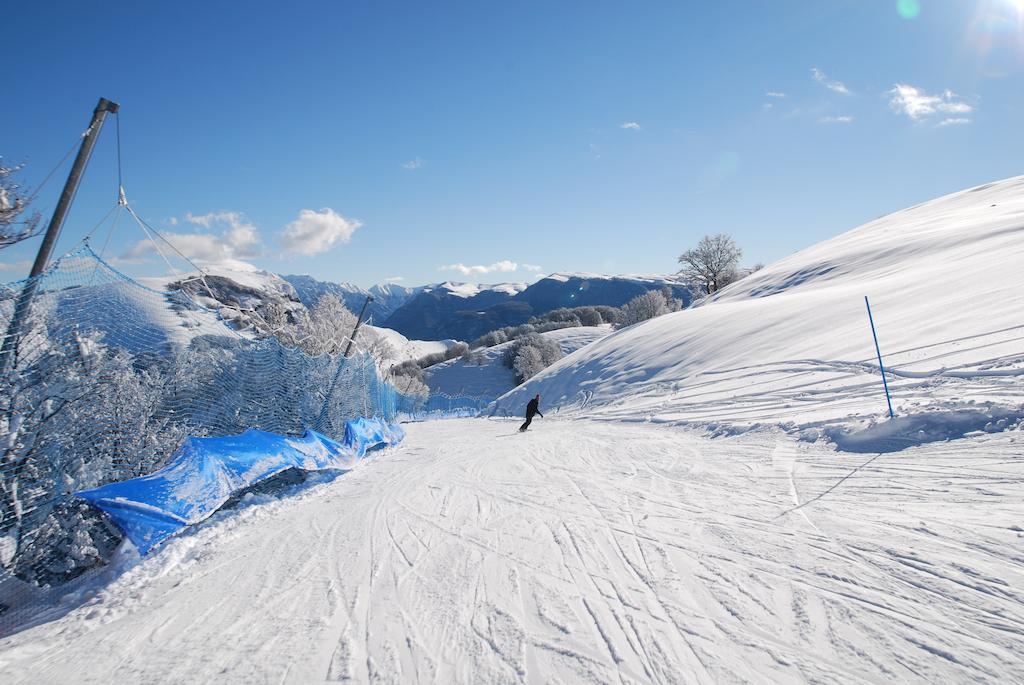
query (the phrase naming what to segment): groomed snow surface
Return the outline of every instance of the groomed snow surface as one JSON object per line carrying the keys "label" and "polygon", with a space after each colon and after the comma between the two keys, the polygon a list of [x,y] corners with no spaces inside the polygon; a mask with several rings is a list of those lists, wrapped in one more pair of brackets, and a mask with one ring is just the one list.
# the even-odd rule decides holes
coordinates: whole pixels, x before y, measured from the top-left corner
{"label": "groomed snow surface", "polygon": [[1024,536],[1020,490],[1024,469],[1020,431],[918,447],[896,453],[851,456],[768,431],[715,439],[685,429],[639,423],[539,419],[521,436],[514,421],[470,419],[411,424],[406,446],[377,454],[356,470],[287,498],[226,513],[170,543],[63,617],[17,634],[0,643],[0,681],[14,683],[65,682],[432,682],[1023,682],[1024,676]]}

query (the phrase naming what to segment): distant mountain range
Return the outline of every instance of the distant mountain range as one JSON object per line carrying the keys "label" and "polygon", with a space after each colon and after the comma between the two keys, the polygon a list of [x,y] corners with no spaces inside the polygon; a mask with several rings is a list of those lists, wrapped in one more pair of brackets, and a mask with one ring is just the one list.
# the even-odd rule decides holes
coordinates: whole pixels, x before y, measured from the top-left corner
{"label": "distant mountain range", "polygon": [[317,280],[307,275],[286,275],[281,277],[293,287],[298,297],[306,306],[311,307],[324,295],[332,294],[339,298],[351,312],[359,313],[368,295],[372,295],[374,299],[367,309],[367,318],[379,326],[395,311],[424,289],[424,287],[405,287],[392,284],[375,285],[368,289],[361,288],[350,283],[336,283]]}
{"label": "distant mountain range", "polygon": [[331,293],[339,297],[351,311],[358,313],[368,294],[375,297],[367,311],[374,324],[395,330],[411,339],[427,340],[456,339],[469,341],[497,328],[524,323],[530,318],[558,308],[591,305],[621,306],[634,297],[647,291],[667,288],[687,305],[692,301],[692,289],[688,281],[679,276],[614,276],[574,273],[550,275],[529,285],[510,283],[483,285],[450,282],[413,288],[391,285],[377,285],[367,290],[347,283],[340,284],[320,281],[308,276],[284,276],[306,306],[311,306],[324,294]]}

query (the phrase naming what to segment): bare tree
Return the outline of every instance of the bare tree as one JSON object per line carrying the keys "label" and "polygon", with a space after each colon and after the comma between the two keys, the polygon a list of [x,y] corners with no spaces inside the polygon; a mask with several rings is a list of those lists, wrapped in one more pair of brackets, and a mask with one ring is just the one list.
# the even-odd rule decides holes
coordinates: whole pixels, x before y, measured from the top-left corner
{"label": "bare tree", "polygon": [[711,294],[736,279],[738,262],[742,255],[742,250],[731,237],[725,234],[705,235],[695,248],[682,253],[677,260],[683,266],[681,272],[701,284],[707,293]]}
{"label": "bare tree", "polygon": [[40,216],[38,212],[26,213],[31,197],[27,195],[26,190],[13,176],[22,169],[22,165],[10,167],[4,165],[0,157],[0,249],[10,246],[35,235],[39,226]]}

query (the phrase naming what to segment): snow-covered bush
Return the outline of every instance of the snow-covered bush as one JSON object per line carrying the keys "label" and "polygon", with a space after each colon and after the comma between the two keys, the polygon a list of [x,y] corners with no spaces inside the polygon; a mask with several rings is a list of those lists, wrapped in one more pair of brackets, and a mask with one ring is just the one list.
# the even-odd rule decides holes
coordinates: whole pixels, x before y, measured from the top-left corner
{"label": "snow-covered bush", "polygon": [[530,334],[516,339],[505,352],[503,359],[504,365],[515,372],[517,383],[522,383],[565,356],[561,348],[556,342],[545,338],[538,334]]}
{"label": "snow-covered bush", "polygon": [[415,361],[394,366],[391,370],[391,379],[397,391],[402,394],[407,395],[425,396],[429,394],[429,389],[424,380],[423,371]]}
{"label": "snow-covered bush", "polygon": [[21,170],[21,165],[11,167],[4,165],[0,157],[0,248],[5,248],[35,235],[39,226],[40,216],[38,212],[26,214],[31,197],[25,188],[14,178],[15,174]]}
{"label": "snow-covered bush", "polygon": [[679,310],[683,306],[680,301],[667,296],[663,291],[651,290],[645,293],[638,295],[624,305],[620,322],[620,326],[631,326],[660,315]]}
{"label": "snow-covered bush", "polygon": [[469,351],[470,347],[466,343],[458,342],[451,346],[446,351],[432,353],[422,357],[414,362],[421,368],[426,368],[456,358],[461,357]]}
{"label": "snow-covered bush", "polygon": [[[79,507],[63,506],[72,491],[146,473],[177,446],[186,433],[183,425],[173,422],[169,413],[160,411],[167,391],[167,375],[158,358],[132,355],[120,348],[105,345],[100,334],[72,332],[68,337],[51,340],[40,325],[38,309],[27,334],[22,339],[23,354],[7,380],[4,417],[0,430],[3,455],[0,471],[0,529],[5,540],[5,567],[26,580],[46,584],[67,579],[100,562],[98,550],[107,548],[109,543],[92,540],[97,530],[107,539],[110,535]],[[61,545],[73,544],[68,554],[53,555],[59,537]]]}
{"label": "snow-covered bush", "polygon": [[559,308],[540,316],[533,317],[526,323],[514,326],[507,326],[490,332],[474,340],[469,346],[473,349],[490,347],[531,334],[548,332],[572,327],[589,326],[598,326],[604,324],[617,324],[621,317],[620,309],[615,307],[600,305],[569,308]]}
{"label": "snow-covered bush", "polygon": [[[305,319],[299,322],[293,335],[298,346],[308,354],[315,356],[322,354],[336,354],[345,350],[358,318],[347,309],[341,300],[335,294],[325,294],[319,299]],[[286,327],[277,334],[283,345],[292,346],[287,339],[280,339]]]}

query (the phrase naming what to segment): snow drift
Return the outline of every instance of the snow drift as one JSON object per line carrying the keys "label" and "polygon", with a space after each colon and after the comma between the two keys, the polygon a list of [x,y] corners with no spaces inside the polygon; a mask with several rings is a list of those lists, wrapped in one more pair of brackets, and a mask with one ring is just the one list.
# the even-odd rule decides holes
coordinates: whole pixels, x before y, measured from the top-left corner
{"label": "snow drift", "polygon": [[234,494],[289,468],[311,471],[332,468],[350,469],[372,447],[398,444],[404,436],[403,429],[380,420],[360,418],[346,423],[344,440],[340,443],[309,429],[300,437],[286,437],[252,428],[239,435],[214,438],[188,438],[172,457],[166,466],[152,474],[80,492],[76,495],[105,512],[143,554],[162,541],[185,527],[208,518]]}
{"label": "snow drift", "polygon": [[500,399],[499,408],[520,407],[537,392],[547,403],[602,416],[703,425],[734,431],[765,423],[812,431],[821,426],[869,422],[885,414],[885,401],[863,297],[870,296],[897,414],[971,409],[998,415],[998,407],[1019,407],[1024,400],[1020,379],[1024,367],[1024,177],[1017,177],[945,196],[890,215],[785,258],[728,287],[692,308],[624,329],[569,356]]}

